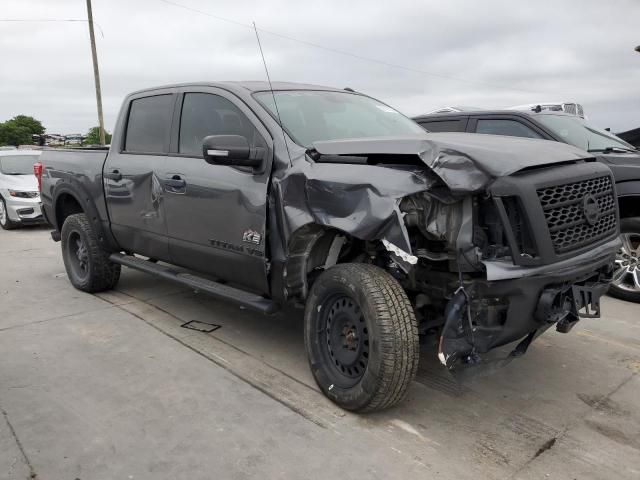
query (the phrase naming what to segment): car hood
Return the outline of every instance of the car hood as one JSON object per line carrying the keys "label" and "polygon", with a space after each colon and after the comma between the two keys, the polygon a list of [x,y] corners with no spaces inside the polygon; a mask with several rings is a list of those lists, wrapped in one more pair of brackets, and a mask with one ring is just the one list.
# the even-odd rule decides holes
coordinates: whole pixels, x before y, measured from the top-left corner
{"label": "car hood", "polygon": [[37,180],[35,176],[27,174],[25,175],[8,175],[0,174],[0,188],[5,189],[13,189],[21,191],[37,191],[38,189]]}
{"label": "car hood", "polygon": [[322,155],[416,155],[454,192],[473,192],[485,188],[490,181],[498,177],[510,175],[523,169],[591,158],[590,154],[571,145],[544,140],[490,135],[459,133],[426,133],[422,135],[399,137],[384,137],[313,142],[315,150]]}

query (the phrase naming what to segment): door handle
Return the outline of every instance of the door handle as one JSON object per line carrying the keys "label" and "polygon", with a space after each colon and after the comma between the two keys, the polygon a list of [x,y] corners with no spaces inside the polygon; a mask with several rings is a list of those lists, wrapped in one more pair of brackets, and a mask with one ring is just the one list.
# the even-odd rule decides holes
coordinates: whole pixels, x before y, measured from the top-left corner
{"label": "door handle", "polygon": [[173,175],[165,180],[165,185],[173,189],[182,189],[186,187],[186,181],[179,175]]}
{"label": "door handle", "polygon": [[118,181],[122,180],[122,176],[121,172],[117,169],[114,169],[109,172],[104,174],[103,177],[111,180]]}

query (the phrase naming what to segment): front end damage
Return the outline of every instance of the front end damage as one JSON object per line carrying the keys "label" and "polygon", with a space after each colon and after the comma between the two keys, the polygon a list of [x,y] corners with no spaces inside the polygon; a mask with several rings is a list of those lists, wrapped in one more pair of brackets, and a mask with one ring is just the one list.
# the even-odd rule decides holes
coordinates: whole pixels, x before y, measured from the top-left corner
{"label": "front end damage", "polygon": [[[477,363],[481,354],[500,346],[519,341],[511,356],[524,354],[532,340],[554,324],[558,332],[566,333],[582,318],[600,317],[600,297],[607,291],[614,253],[618,245],[615,194],[609,171],[592,162],[530,171],[499,178],[489,183],[485,191],[447,205],[424,192],[403,199],[400,205],[411,240],[412,250],[419,260],[403,280],[407,292],[414,292],[424,331],[435,331],[438,336],[438,357],[449,368],[460,362]],[[588,218],[590,202],[597,206],[597,213]]]}
{"label": "front end damage", "polygon": [[295,232],[312,223],[340,232],[340,248],[344,236],[362,242],[367,253],[346,261],[368,261],[384,268],[399,280],[414,305],[422,334],[436,334],[439,360],[448,368],[479,362],[481,355],[499,346],[515,343],[511,356],[522,355],[535,337],[553,325],[559,332],[567,333],[580,318],[600,316],[599,298],[607,291],[614,256],[619,246],[616,197],[610,171],[601,164],[584,161],[584,152],[553,142],[537,142],[520,139],[482,138],[458,135],[418,139],[318,142],[305,160],[275,182],[286,238],[294,238]]}

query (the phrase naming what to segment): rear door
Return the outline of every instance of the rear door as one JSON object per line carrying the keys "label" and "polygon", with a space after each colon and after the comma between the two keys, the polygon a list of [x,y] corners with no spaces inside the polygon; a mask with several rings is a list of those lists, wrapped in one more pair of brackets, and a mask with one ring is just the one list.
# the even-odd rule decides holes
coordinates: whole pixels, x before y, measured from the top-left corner
{"label": "rear door", "polygon": [[[261,293],[268,293],[265,247],[267,199],[272,153],[271,136],[250,109],[238,98],[226,91],[211,87],[188,87],[180,90],[175,114],[171,148],[164,176],[170,254],[172,263],[199,271]],[[204,161],[202,153],[203,138],[210,135],[243,135],[251,145],[265,148],[267,152],[263,165],[257,169],[208,164]]]}
{"label": "rear door", "polygon": [[113,145],[103,169],[106,200],[113,234],[123,249],[161,260],[169,260],[169,256],[163,186],[161,179],[165,170],[170,140],[171,124],[174,106],[177,94],[173,89],[166,89],[136,95],[132,97],[122,123],[122,136],[117,140],[119,145]]}

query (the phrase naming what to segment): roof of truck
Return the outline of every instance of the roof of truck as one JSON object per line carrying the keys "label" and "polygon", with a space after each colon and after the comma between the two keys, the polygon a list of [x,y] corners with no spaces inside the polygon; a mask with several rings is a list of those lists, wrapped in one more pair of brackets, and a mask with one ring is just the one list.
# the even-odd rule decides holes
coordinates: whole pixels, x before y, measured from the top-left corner
{"label": "roof of truck", "polygon": [[539,112],[519,110],[497,109],[495,110],[486,109],[480,110],[458,112],[447,112],[417,115],[412,117],[413,120],[426,119],[440,117],[455,117],[477,115],[507,115],[512,116],[516,115],[533,117],[543,115],[565,116],[570,117],[577,117],[575,115],[559,111],[543,111]]}
{"label": "roof of truck", "polygon": [[[162,89],[199,86],[205,86],[222,88],[227,90],[236,91],[242,91],[251,93],[261,91],[270,90],[270,84],[266,81],[221,81],[217,82],[205,81],[197,82],[180,83],[165,85],[138,90],[131,93],[134,94]],[[273,90],[314,90],[337,91],[346,91],[343,89],[318,85],[289,82],[281,82],[277,81],[272,83]]]}

